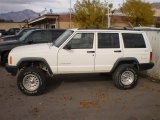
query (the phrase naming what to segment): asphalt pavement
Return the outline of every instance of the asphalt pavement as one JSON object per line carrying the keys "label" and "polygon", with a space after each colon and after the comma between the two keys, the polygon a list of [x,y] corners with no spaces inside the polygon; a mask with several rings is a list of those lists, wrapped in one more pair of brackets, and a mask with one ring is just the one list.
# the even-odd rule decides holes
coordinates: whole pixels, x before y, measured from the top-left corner
{"label": "asphalt pavement", "polygon": [[48,80],[47,88],[44,94],[37,96],[27,96],[21,93],[18,89],[16,83],[16,78],[7,73],[3,67],[0,67],[0,120],[160,120],[160,84],[152,82],[149,80],[144,78],[140,78],[138,85],[134,89],[128,90],[120,90],[116,88],[113,84],[112,79],[110,75],[100,74],[87,74],[65,75],[61,75],[55,76],[52,80]]}

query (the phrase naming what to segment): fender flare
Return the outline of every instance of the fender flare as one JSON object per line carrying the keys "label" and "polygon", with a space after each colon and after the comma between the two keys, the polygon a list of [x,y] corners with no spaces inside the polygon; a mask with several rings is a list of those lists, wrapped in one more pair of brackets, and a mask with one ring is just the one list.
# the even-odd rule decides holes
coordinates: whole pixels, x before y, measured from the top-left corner
{"label": "fender flare", "polygon": [[124,58],[119,58],[114,64],[111,71],[112,73],[117,67],[117,66],[123,62],[135,62],[135,66],[136,64],[139,71],[139,63],[137,59],[133,57],[126,57]]}
{"label": "fender flare", "polygon": [[26,57],[28,58],[24,58],[20,59],[18,63],[17,62],[17,67],[19,67],[20,66],[22,62],[41,62],[45,64],[49,72],[49,73],[53,75],[53,73],[48,63],[44,58],[38,57]]}

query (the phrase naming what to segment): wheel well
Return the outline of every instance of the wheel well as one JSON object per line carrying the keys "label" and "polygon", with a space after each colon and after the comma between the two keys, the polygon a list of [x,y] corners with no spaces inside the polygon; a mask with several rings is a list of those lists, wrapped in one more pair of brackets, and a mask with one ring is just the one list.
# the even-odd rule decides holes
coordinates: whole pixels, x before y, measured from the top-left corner
{"label": "wheel well", "polygon": [[26,68],[27,67],[34,67],[42,69],[42,70],[50,76],[52,75],[52,73],[48,65],[42,61],[39,61],[35,60],[36,61],[33,60],[31,61],[22,61],[18,66],[19,70],[22,69]]}
{"label": "wheel well", "polygon": [[1,56],[1,60],[5,59],[4,58],[4,56],[5,54],[11,52],[9,51],[4,51]]}
{"label": "wheel well", "polygon": [[139,70],[139,66],[137,61],[132,60],[128,60],[126,61],[121,61],[117,63],[114,65],[112,70],[110,71],[113,72],[119,67],[117,66],[119,66],[123,64],[130,64],[134,65],[134,67],[138,70]]}

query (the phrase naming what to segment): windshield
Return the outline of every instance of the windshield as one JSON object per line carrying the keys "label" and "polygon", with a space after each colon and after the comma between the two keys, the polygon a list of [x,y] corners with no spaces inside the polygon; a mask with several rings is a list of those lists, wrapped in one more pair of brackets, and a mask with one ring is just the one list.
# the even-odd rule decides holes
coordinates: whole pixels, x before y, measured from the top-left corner
{"label": "windshield", "polygon": [[66,40],[67,38],[68,40],[68,37],[74,32],[70,30],[68,30],[66,31],[59,37],[57,39],[54,43],[55,46],[58,47],[62,45]]}
{"label": "windshield", "polygon": [[28,31],[31,29],[22,29],[21,31],[17,33],[17,35],[22,36]]}
{"label": "windshield", "polygon": [[29,35],[30,34],[32,33],[32,30],[29,31],[22,35],[19,39],[21,41],[25,40]]}

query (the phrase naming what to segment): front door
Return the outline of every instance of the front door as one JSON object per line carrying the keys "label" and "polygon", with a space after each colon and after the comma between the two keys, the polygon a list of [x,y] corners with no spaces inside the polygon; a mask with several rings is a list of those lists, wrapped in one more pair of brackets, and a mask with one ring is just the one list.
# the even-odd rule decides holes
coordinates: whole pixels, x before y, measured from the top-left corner
{"label": "front door", "polygon": [[78,33],[74,35],[74,36],[63,48],[59,50],[58,55],[58,73],[83,73],[94,72],[94,67],[95,51],[94,38],[94,33]]}

